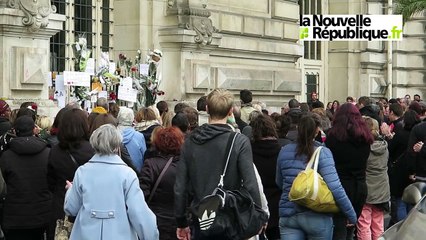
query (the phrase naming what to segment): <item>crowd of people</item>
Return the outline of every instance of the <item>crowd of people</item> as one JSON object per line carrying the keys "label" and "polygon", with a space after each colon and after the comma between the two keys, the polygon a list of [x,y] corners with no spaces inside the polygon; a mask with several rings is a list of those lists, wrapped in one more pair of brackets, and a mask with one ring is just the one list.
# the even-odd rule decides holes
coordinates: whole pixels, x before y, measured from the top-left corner
{"label": "crowd of people", "polygon": [[[356,100],[349,96],[343,104],[336,100],[324,106],[315,92],[306,104],[292,98],[279,112],[269,113],[265,104],[254,102],[251,90],[240,90],[240,103],[228,90],[216,89],[194,103],[177,103],[172,110],[165,100],[136,111],[99,97],[94,109],[89,113],[81,109],[77,103],[71,103],[59,111],[53,121],[49,117],[37,115],[37,104],[33,102],[23,103],[20,108],[12,110],[5,101],[0,100],[0,167],[1,227],[6,240],[54,239],[57,221],[67,216],[74,224],[70,239],[229,239],[223,234],[204,236],[199,220],[191,210],[216,188],[228,157],[223,187],[230,190],[245,188],[255,203],[270,216],[255,238],[277,240],[327,239],[342,240],[377,240],[384,230],[384,213],[391,212],[391,225],[405,218],[411,207],[401,200],[404,187],[415,181],[426,181],[426,150],[423,146],[426,136],[426,105],[418,95],[395,99],[360,97]],[[315,212],[289,200],[289,192],[295,178],[304,169],[315,150],[319,145],[323,147],[319,156],[318,172],[323,178],[333,195],[340,212],[332,214]],[[226,147],[230,134],[238,132],[228,155]]]}

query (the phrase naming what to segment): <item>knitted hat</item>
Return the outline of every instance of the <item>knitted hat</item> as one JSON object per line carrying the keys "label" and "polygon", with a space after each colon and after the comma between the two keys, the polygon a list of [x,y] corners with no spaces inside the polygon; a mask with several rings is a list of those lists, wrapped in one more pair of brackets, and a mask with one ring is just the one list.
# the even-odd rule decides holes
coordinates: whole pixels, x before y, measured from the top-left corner
{"label": "knitted hat", "polygon": [[32,136],[33,134],[33,130],[35,126],[34,120],[29,116],[25,115],[20,117],[19,117],[15,120],[14,124],[14,128],[17,136],[19,137],[26,136]]}
{"label": "knitted hat", "polygon": [[4,115],[7,110],[9,109],[9,106],[6,101],[2,100],[0,100],[0,116]]}
{"label": "knitted hat", "polygon": [[132,124],[134,120],[134,114],[133,110],[126,107],[121,106],[119,109],[118,116],[117,115],[118,125],[121,126],[132,126]]}
{"label": "knitted hat", "polygon": [[92,111],[92,112],[100,114],[105,114],[109,113],[104,109],[106,108],[101,107],[97,106],[99,107],[95,107]]}

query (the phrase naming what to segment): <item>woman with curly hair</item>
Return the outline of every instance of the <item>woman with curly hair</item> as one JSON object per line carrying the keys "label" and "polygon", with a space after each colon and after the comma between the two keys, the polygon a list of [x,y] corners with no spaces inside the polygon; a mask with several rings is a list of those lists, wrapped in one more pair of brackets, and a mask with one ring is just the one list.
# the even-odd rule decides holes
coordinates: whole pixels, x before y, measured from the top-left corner
{"label": "woman with curly hair", "polygon": [[[343,187],[353,206],[357,215],[360,215],[362,208],[365,203],[367,195],[366,172],[367,161],[370,151],[370,145],[374,140],[370,132],[358,109],[353,105],[349,103],[345,103],[339,107],[334,116],[333,127],[328,131],[327,138],[325,142],[326,146],[330,149],[333,154],[335,165],[338,175]],[[345,240],[349,240],[353,239],[354,231],[354,226],[347,227],[347,218],[341,213],[334,215],[334,230],[333,239]]]}
{"label": "woman with curly hair", "polygon": [[184,135],[177,127],[169,127],[167,128],[159,128],[156,132],[152,143],[157,150],[157,154],[145,160],[141,172],[140,185],[144,193],[148,205],[157,217],[157,224],[161,239],[165,240],[176,239],[176,226],[174,214],[174,187],[176,175],[176,168],[179,160],[180,150],[184,140]]}

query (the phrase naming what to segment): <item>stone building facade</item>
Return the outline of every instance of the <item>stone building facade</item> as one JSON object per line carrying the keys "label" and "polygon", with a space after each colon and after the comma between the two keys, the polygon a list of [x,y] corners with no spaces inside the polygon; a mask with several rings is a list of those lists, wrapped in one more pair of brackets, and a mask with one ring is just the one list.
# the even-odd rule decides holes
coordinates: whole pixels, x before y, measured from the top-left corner
{"label": "stone building facade", "polygon": [[[343,100],[348,96],[386,96],[401,97],[407,93],[425,95],[426,51],[426,18],[424,13],[417,15],[404,25],[404,40],[400,42],[299,42],[299,14],[388,14],[390,0],[355,0],[351,1],[331,0],[147,0],[59,0],[34,2],[30,0],[5,0],[0,3],[2,56],[0,91],[2,97],[20,99],[46,99],[47,84],[41,81],[41,72],[73,70],[72,44],[79,33],[87,32],[88,42],[94,58],[98,59],[102,51],[109,51],[112,60],[117,60],[119,52],[133,57],[139,48],[144,54],[154,49],[163,50],[161,89],[167,93],[158,99],[170,101],[193,101],[217,87],[227,88],[237,95],[240,89],[253,90],[254,100],[263,101],[275,111],[291,98],[306,101],[310,92],[317,91],[321,101]],[[26,8],[42,3],[50,5],[51,1],[57,8],[57,12],[44,13],[42,19],[49,24],[34,31],[23,23]],[[34,67],[34,61],[43,63]],[[33,72],[39,77],[33,78]],[[50,50],[48,45],[51,35]]]}
{"label": "stone building facade", "polygon": [[114,48],[115,53],[123,52],[130,56],[137,49],[162,49],[164,57],[162,61],[163,75],[162,90],[166,91],[165,100],[195,100],[217,87],[229,89],[237,95],[241,89],[249,89],[253,91],[254,100],[260,100],[271,106],[278,106],[301,92],[301,70],[296,61],[302,56],[302,48],[298,42],[298,31],[299,5],[296,1],[273,0],[253,0],[237,1],[219,0],[213,1],[197,0],[149,1],[115,0],[115,16],[114,27],[115,31]]}

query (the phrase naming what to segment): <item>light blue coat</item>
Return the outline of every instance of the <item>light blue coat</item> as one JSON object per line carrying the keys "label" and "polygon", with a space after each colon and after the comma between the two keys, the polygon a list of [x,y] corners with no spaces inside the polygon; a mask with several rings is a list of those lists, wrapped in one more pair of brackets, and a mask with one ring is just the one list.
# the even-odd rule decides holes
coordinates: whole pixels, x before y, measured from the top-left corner
{"label": "light blue coat", "polygon": [[65,197],[64,210],[67,215],[72,216],[77,216],[73,228],[71,235],[70,240],[115,240],[119,239],[136,240],[138,235],[141,240],[155,240],[159,238],[156,222],[156,217],[148,207],[144,199],[144,195],[139,186],[139,182],[134,171],[130,168],[116,155],[99,156],[97,153],[89,162],[82,166],[76,171],[72,186],[67,192]]}

